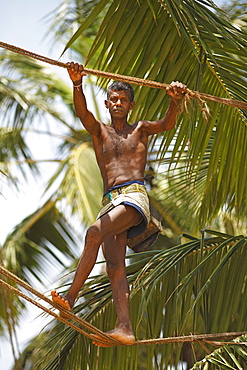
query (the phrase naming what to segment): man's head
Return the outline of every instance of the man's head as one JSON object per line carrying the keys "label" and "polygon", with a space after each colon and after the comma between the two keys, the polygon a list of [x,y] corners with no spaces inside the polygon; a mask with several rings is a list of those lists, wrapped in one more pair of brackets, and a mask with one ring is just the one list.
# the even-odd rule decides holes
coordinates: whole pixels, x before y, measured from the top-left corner
{"label": "man's head", "polygon": [[107,94],[107,99],[109,100],[111,90],[112,91],[124,91],[128,93],[129,94],[130,102],[133,102],[134,100],[134,91],[132,87],[129,83],[119,81],[115,81],[108,87]]}
{"label": "man's head", "polygon": [[120,120],[121,119],[126,119],[128,115],[129,111],[133,109],[135,105],[134,98],[134,92],[132,87],[128,83],[116,81],[109,86],[107,93],[107,100],[105,100],[105,105],[109,112],[112,118]]}

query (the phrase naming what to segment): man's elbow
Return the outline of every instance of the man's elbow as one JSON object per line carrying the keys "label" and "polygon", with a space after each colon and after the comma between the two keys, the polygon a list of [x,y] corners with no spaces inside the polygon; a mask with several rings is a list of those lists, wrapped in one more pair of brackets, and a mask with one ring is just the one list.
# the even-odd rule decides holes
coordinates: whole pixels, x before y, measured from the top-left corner
{"label": "man's elbow", "polygon": [[174,122],[174,123],[166,125],[166,127],[165,131],[169,131],[175,128],[176,126],[176,122]]}
{"label": "man's elbow", "polygon": [[169,131],[175,128],[176,126],[177,121],[176,120],[172,121],[174,120],[170,121],[167,121],[163,123],[163,131]]}

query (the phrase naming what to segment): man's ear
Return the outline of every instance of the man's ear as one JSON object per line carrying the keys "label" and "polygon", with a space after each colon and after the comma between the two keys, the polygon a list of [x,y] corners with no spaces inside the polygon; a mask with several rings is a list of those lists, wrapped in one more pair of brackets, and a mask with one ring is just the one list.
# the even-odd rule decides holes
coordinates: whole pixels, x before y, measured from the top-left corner
{"label": "man's ear", "polygon": [[105,104],[105,106],[108,110],[109,107],[108,100],[105,100],[104,102]]}
{"label": "man's ear", "polygon": [[131,102],[130,106],[130,110],[132,110],[136,104],[134,101],[132,102]]}

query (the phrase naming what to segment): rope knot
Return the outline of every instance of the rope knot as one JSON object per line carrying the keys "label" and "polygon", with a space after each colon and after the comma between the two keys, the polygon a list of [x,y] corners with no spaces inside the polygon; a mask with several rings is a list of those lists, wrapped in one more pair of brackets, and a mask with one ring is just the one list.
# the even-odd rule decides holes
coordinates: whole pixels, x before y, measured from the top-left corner
{"label": "rope knot", "polygon": [[187,88],[187,90],[182,99],[181,104],[180,113],[184,112],[184,110],[187,114],[189,111],[189,106],[191,103],[191,99],[195,99],[202,113],[204,119],[207,120],[210,114],[210,110],[205,100],[203,100],[198,92],[194,91],[191,90]]}

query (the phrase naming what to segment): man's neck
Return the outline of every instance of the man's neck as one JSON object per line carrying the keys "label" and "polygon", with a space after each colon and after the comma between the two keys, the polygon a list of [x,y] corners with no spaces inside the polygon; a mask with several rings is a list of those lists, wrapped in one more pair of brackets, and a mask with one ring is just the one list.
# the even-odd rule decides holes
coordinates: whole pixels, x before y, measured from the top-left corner
{"label": "man's neck", "polygon": [[122,119],[119,119],[119,120],[115,118],[112,118],[111,123],[111,125],[109,125],[118,131],[120,131],[129,126],[129,125],[126,118]]}

